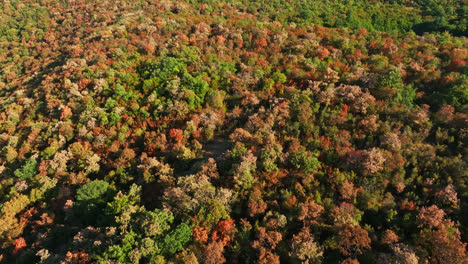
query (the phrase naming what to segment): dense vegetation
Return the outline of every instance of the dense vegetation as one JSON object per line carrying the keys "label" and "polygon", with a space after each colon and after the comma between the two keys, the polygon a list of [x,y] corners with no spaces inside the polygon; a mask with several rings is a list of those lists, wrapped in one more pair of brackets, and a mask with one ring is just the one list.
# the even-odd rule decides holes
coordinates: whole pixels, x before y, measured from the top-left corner
{"label": "dense vegetation", "polygon": [[0,263],[418,263],[468,263],[466,244],[468,240],[468,77],[467,2],[454,0],[382,1],[245,1],[241,0],[173,1],[95,1],[14,0],[1,2],[0,16]]}

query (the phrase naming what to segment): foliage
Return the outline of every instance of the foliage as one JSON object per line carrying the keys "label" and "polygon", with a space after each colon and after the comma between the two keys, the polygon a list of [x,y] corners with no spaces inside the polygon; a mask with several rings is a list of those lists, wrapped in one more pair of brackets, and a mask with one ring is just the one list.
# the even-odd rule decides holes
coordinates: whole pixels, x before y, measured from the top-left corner
{"label": "foliage", "polygon": [[468,217],[467,126],[468,115],[466,1],[447,0],[253,1],[242,0],[140,1],[89,1],[10,0],[1,2],[0,25],[0,262],[10,263],[416,263],[465,263],[467,258]]}
{"label": "foliage", "polygon": [[35,174],[37,171],[37,163],[36,159],[30,159],[25,163],[21,169],[18,169],[14,171],[15,176],[19,178],[21,180],[25,180],[30,178],[35,175]]}
{"label": "foliage", "polygon": [[102,217],[101,212],[104,208],[106,204],[115,194],[114,189],[110,188],[108,183],[104,181],[92,181],[82,186],[77,190],[76,197],[76,209],[78,210],[77,214],[83,214],[91,216],[87,219],[82,219],[86,221],[94,222],[95,219]]}
{"label": "foliage", "polygon": [[162,252],[168,255],[172,255],[179,251],[183,249],[191,239],[192,235],[191,227],[190,225],[186,223],[182,223],[164,237],[163,242]]}

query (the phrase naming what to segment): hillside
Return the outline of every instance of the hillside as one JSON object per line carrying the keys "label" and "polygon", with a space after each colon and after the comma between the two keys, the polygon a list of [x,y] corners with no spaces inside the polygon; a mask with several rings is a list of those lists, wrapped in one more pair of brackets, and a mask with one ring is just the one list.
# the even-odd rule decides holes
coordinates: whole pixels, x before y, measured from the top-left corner
{"label": "hillside", "polygon": [[468,75],[467,2],[462,0],[372,1],[292,0],[288,1],[198,0],[174,1],[94,1],[12,0],[0,4],[0,263],[410,263],[468,263]]}

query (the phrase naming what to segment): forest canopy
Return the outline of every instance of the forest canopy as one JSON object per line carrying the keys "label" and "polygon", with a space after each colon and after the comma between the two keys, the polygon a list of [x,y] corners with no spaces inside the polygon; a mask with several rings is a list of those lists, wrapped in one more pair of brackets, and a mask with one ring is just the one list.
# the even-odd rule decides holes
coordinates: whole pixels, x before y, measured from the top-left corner
{"label": "forest canopy", "polygon": [[409,263],[468,263],[468,75],[467,2],[454,0],[379,0],[259,1],[235,0],[92,1],[12,0],[0,2],[0,263]]}

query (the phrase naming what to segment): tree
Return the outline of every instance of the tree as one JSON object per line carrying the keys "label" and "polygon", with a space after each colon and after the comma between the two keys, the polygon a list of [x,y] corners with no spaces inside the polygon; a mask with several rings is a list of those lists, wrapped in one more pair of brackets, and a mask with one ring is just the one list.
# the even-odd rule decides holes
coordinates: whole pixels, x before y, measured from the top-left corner
{"label": "tree", "polygon": [[183,249],[191,239],[192,233],[190,225],[186,223],[182,223],[175,228],[166,235],[163,240],[162,251],[163,254],[170,256],[174,255],[177,252]]}
{"label": "tree", "polygon": [[251,188],[257,180],[252,176],[256,169],[256,165],[257,157],[256,158],[250,150],[244,155],[242,157],[240,163],[235,165],[233,169],[234,171],[234,180],[238,189],[247,190]]}
{"label": "tree", "polygon": [[151,211],[145,211],[141,217],[141,220],[137,221],[140,224],[138,225],[142,230],[146,237],[156,237],[163,234],[167,231],[171,229],[170,224],[173,222],[174,218],[172,214],[166,211],[158,209]]}
{"label": "tree", "polygon": [[429,260],[433,262],[440,263],[447,263],[451,264],[462,263],[468,261],[468,255],[466,249],[466,243],[461,242],[461,236],[459,230],[448,224],[445,225],[443,225],[436,229],[422,230],[418,242],[423,245],[425,249],[429,252]]}
{"label": "tree", "polygon": [[399,243],[400,244],[392,245],[391,247],[393,254],[395,258],[395,261],[402,263],[412,264],[416,264],[419,263],[419,259],[413,250],[412,250],[407,246],[403,244]]}
{"label": "tree", "polygon": [[306,151],[301,151],[291,156],[290,161],[293,166],[297,169],[298,169],[307,174],[315,172],[317,168],[318,168],[322,165],[321,164],[313,153]]}
{"label": "tree", "polygon": [[298,220],[303,221],[305,226],[313,225],[319,223],[321,215],[325,212],[324,207],[312,201],[308,201],[310,202],[302,203],[301,208],[298,218]]}
{"label": "tree", "polygon": [[399,151],[401,147],[401,142],[399,139],[398,135],[394,133],[386,133],[386,134],[380,137],[381,143],[383,146],[387,147],[391,150],[395,151]]}
{"label": "tree", "polygon": [[278,256],[271,252],[271,250],[274,250],[279,242],[283,239],[281,233],[273,231],[266,231],[266,228],[260,227],[257,234],[257,239],[252,243],[252,247],[259,251],[258,263],[266,264],[269,263],[275,263],[273,264],[279,263],[279,256]]}
{"label": "tree", "polygon": [[61,120],[66,119],[71,116],[72,116],[73,113],[72,112],[71,108],[69,106],[65,106],[62,111],[60,118]]}
{"label": "tree", "polygon": [[14,171],[15,176],[19,178],[21,180],[25,180],[30,178],[36,174],[37,172],[37,162],[35,158],[31,158],[25,163],[21,169],[18,169]]}
{"label": "tree", "polygon": [[350,201],[353,201],[356,197],[358,193],[362,190],[360,186],[360,188],[356,188],[353,183],[347,180],[345,180],[342,184],[339,190],[342,198],[343,199]]}
{"label": "tree", "polygon": [[437,113],[436,111],[435,117],[436,121],[443,123],[446,123],[452,121],[454,117],[455,108],[452,106],[447,104],[442,106],[441,107]]}
{"label": "tree", "polygon": [[389,229],[386,229],[382,235],[381,242],[384,244],[393,244],[397,242],[398,242],[399,238],[395,233],[395,232]]}
{"label": "tree", "polygon": [[446,214],[443,210],[434,205],[421,208],[418,218],[419,222],[421,223],[419,227],[424,227],[420,232],[418,243],[424,247],[429,253],[429,260],[438,263],[462,263],[468,261],[468,254],[466,250],[466,243],[462,242],[460,232],[454,225],[452,221],[445,219]]}
{"label": "tree", "polygon": [[363,170],[366,175],[370,175],[380,171],[383,169],[383,164],[384,166],[385,159],[382,153],[379,149],[375,148],[372,148],[372,149],[364,151],[363,152],[364,159],[363,164]]}
{"label": "tree", "polygon": [[352,226],[358,225],[361,219],[362,213],[361,211],[356,208],[353,204],[342,202],[339,206],[335,206],[331,212],[331,216],[335,225],[335,226],[354,225]]}
{"label": "tree", "polygon": [[457,193],[453,184],[449,184],[443,189],[436,193],[436,197],[442,204],[458,207],[459,203],[459,201]]}
{"label": "tree", "polygon": [[291,249],[288,256],[292,256],[304,262],[311,262],[311,263],[320,261],[320,260],[323,255],[323,250],[319,244],[315,242],[313,237],[310,233],[308,228],[303,228],[297,235],[293,235],[291,242]]}
{"label": "tree", "polygon": [[13,255],[18,255],[21,251],[21,250],[27,246],[27,245],[24,238],[22,237],[20,237],[13,241],[13,244],[15,247],[13,251]]}
{"label": "tree", "polygon": [[220,241],[213,241],[208,244],[204,250],[203,256],[204,262],[204,263],[211,264],[221,264],[226,262],[226,260],[224,256],[223,257],[224,247],[225,245]]}
{"label": "tree", "polygon": [[[457,109],[460,109],[468,103],[468,77],[464,74],[459,76],[454,83],[450,84],[444,89],[442,91],[442,95],[445,103],[449,104],[453,106]],[[434,102],[441,102],[440,98],[437,95],[433,95],[437,97]]]}
{"label": "tree", "polygon": [[87,217],[81,218],[87,223],[92,223],[101,216],[102,217],[101,211],[105,208],[107,202],[113,198],[115,194],[115,190],[109,186],[108,182],[102,181],[92,181],[82,186],[77,190],[76,197],[76,208],[80,213],[85,215]]}
{"label": "tree", "polygon": [[27,196],[21,194],[17,194],[9,200],[4,203],[1,209],[0,226],[0,236],[7,238],[14,238],[20,236],[26,223],[19,221],[16,217],[16,215],[26,208],[29,205],[30,201]]}
{"label": "tree", "polygon": [[422,207],[420,211],[418,217],[419,222],[420,221],[421,225],[432,227],[438,227],[442,225],[444,221],[445,213],[442,209],[440,209],[435,205],[433,205],[429,207]]}
{"label": "tree", "polygon": [[341,253],[346,256],[350,256],[355,257],[363,253],[365,249],[370,249],[370,243],[371,241],[366,230],[358,226],[353,226],[349,224],[345,224],[338,234],[338,248]]}

